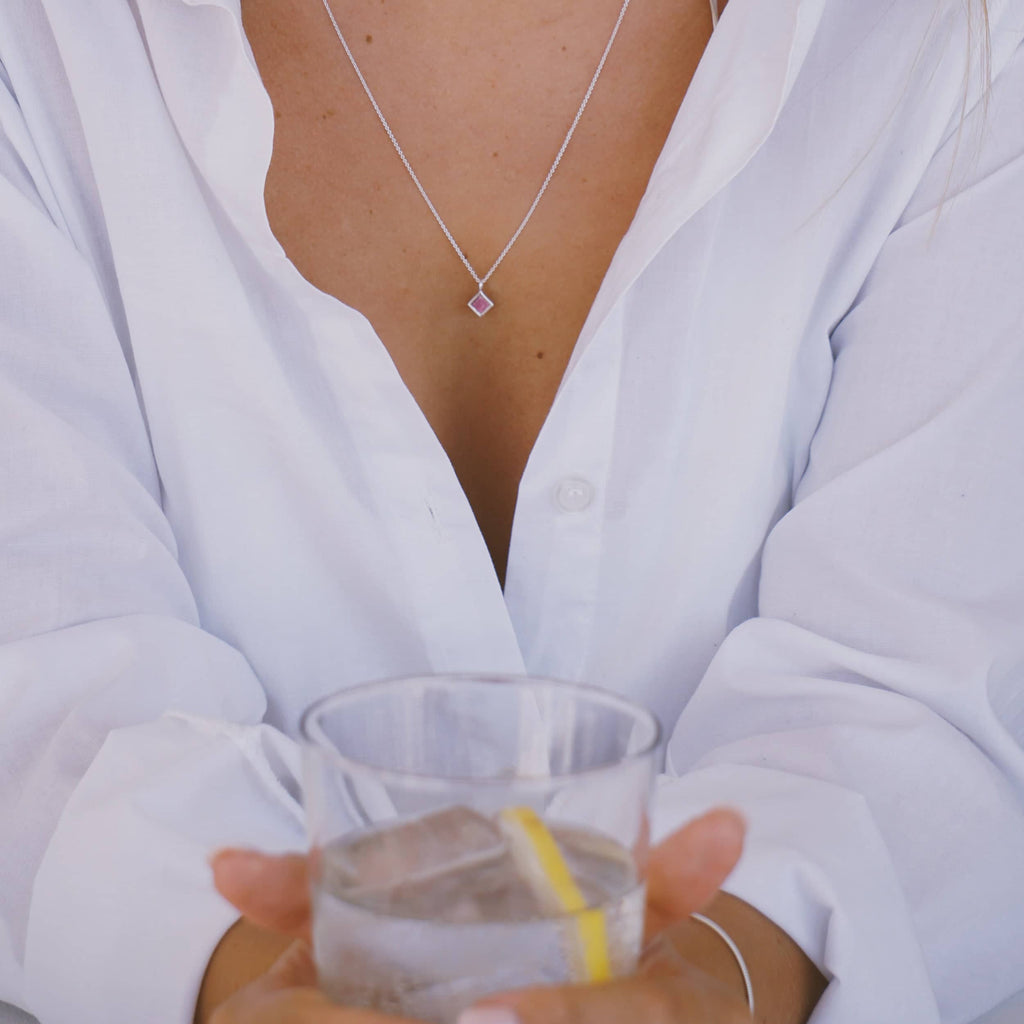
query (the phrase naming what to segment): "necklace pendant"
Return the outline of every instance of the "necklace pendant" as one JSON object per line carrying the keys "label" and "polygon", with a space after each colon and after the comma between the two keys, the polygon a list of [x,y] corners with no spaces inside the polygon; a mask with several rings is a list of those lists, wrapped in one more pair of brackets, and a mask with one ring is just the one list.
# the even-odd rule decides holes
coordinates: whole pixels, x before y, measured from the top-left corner
{"label": "necklace pendant", "polygon": [[481,288],[468,303],[469,308],[473,311],[476,316],[482,317],[493,308],[494,303],[484,292]]}

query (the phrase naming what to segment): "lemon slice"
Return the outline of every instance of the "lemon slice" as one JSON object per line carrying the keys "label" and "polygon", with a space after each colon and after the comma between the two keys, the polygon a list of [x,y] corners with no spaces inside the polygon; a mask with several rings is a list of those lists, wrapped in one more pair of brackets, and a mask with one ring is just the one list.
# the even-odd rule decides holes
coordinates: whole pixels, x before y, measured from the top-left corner
{"label": "lemon slice", "polygon": [[498,824],[508,843],[512,856],[521,875],[534,892],[545,912],[553,916],[572,915],[575,933],[579,949],[583,980],[594,982],[607,980],[612,976],[606,920],[602,909],[589,907],[567,864],[555,839],[540,817],[530,807],[508,807],[498,814]]}

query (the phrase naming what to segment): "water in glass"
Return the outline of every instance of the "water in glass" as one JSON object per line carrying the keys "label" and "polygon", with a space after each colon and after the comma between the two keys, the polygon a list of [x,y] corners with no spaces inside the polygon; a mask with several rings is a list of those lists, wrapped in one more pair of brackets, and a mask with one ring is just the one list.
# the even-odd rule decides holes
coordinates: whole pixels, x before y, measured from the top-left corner
{"label": "water in glass", "polygon": [[[535,878],[525,874],[496,820],[468,808],[455,805],[412,820],[387,824],[333,841],[320,850],[314,897],[315,944],[321,987],[339,1003],[409,1016],[438,1024],[451,1024],[461,1010],[486,994],[526,985],[587,981],[579,914],[556,913]],[[549,830],[591,913],[602,912],[612,976],[628,973],[635,965],[642,937],[644,894],[631,853],[610,838],[580,827],[548,822]]]}

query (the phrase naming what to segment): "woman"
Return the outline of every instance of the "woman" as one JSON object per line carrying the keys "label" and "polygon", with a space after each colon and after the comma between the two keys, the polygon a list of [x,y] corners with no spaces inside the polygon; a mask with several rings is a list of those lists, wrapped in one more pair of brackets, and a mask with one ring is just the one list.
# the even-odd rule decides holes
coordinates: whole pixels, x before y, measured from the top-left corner
{"label": "woman", "polygon": [[[711,907],[750,963],[761,1016],[828,1023],[968,1021],[1024,979],[1024,765],[1020,673],[1024,661],[1023,408],[1024,6],[1019,0],[857,0],[732,0],[713,34],[707,1],[392,4],[362,0],[328,9],[313,0],[16,0],[0,8],[0,471],[3,793],[0,995],[51,1024],[109,1021],[366,1020],[318,1001],[292,959],[232,997],[286,942],[252,929],[211,889],[206,855],[224,845],[280,851],[302,847],[293,740],[299,711],[318,695],[361,680],[425,670],[488,669],[586,679],[649,704],[673,732],[654,825],[660,838],[720,802],[740,808],[749,826],[744,857]],[[614,989],[530,995],[514,1010],[524,1022],[680,1017],[701,1000],[708,1020],[733,1021],[743,1005],[737,970],[716,934],[684,919],[736,857],[736,821],[717,813],[662,848],[662,921],[700,971],[657,972]],[[302,930],[256,900],[270,876],[288,914],[291,862],[231,856],[217,860],[219,885],[259,921]],[[523,232],[481,288],[547,175],[618,18],[622,23],[574,134]],[[448,233],[432,217],[360,83],[357,66]]]}

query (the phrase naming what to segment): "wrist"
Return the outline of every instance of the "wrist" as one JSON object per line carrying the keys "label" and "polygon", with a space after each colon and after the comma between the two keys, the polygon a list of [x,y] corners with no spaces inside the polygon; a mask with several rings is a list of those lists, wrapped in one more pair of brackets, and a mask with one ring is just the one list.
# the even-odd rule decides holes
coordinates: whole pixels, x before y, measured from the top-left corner
{"label": "wrist", "polygon": [[725,990],[733,994],[743,1003],[747,1003],[745,980],[737,961],[726,944],[697,919],[688,918],[678,921],[658,935],[645,950],[641,960],[641,971],[646,974],[673,974],[694,969],[717,982]]}
{"label": "wrist", "polygon": [[705,915],[693,912],[689,917],[694,921],[700,923],[717,935],[730,951],[737,966],[741,972],[747,1005],[752,1018],[755,1013],[755,1003],[751,976],[744,958],[739,948],[729,934],[716,922]]}
{"label": "wrist", "polygon": [[[731,938],[747,967],[757,1010],[757,1020],[766,1024],[805,1024],[826,986],[826,980],[791,938],[770,920],[744,901],[720,892],[703,913]],[[748,1001],[744,975],[728,944],[702,921],[690,918],[676,923],[660,937],[660,944],[667,944],[672,953],[719,982],[746,1005]],[[652,951],[655,961],[665,962],[665,953]],[[645,967],[659,966],[645,956]]]}
{"label": "wrist", "polygon": [[241,988],[266,972],[293,942],[289,937],[261,928],[242,918],[237,921],[224,935],[212,955],[203,978],[197,1000],[193,1024],[205,1024],[220,1005]]}

